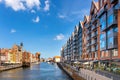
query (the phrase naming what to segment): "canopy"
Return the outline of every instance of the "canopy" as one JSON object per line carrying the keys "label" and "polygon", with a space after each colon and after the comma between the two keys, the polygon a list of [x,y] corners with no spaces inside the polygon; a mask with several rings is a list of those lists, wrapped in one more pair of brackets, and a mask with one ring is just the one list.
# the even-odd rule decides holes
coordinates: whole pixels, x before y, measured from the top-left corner
{"label": "canopy", "polygon": [[82,64],[89,64],[89,62],[85,62]]}

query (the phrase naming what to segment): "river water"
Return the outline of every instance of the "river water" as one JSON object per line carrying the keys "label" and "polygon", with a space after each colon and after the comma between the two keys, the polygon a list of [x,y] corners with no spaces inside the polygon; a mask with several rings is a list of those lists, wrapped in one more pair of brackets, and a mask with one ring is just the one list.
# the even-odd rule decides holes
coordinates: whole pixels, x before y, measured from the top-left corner
{"label": "river water", "polygon": [[73,80],[69,77],[61,70],[59,68],[56,64],[45,63],[41,63],[39,64],[31,64],[33,65],[29,68],[23,68],[25,69],[21,68],[15,69],[7,71],[1,72],[0,73],[0,80]]}

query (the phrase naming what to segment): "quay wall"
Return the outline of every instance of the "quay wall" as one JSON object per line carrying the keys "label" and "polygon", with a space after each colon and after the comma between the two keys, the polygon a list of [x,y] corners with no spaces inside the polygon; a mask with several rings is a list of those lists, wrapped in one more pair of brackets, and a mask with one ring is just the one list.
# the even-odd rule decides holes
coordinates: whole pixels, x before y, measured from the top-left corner
{"label": "quay wall", "polygon": [[60,68],[61,69],[70,77],[74,80],[86,80],[80,76],[79,77],[79,73],[78,75],[75,70],[72,69],[68,66],[63,66],[61,63],[57,63]]}
{"label": "quay wall", "polygon": [[8,66],[0,66],[0,72],[10,70],[22,67],[22,65],[12,65]]}
{"label": "quay wall", "polygon": [[69,65],[64,64],[60,63],[58,63],[58,66],[64,71],[71,77],[72,77],[73,80],[114,80],[111,78],[109,78],[102,75],[97,74],[95,71],[91,71],[86,69],[81,68],[79,71],[73,68]]}

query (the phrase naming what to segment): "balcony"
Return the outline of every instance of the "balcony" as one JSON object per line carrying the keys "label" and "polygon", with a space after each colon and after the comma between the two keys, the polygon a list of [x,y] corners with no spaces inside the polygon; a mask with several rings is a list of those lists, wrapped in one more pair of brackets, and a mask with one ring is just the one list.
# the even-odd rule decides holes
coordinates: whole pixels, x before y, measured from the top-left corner
{"label": "balcony", "polygon": [[115,7],[116,10],[120,9],[120,3],[118,3]]}
{"label": "balcony", "polygon": [[99,13],[98,11],[97,17],[99,17],[108,10],[106,8],[102,8],[100,11]]}
{"label": "balcony", "polygon": [[97,44],[97,40],[92,40],[91,45],[96,44]]}
{"label": "balcony", "polygon": [[84,26],[87,28],[88,28],[91,26],[89,25]]}
{"label": "balcony", "polygon": [[93,15],[91,19],[91,23],[92,23],[97,19],[96,16],[97,15]]}
{"label": "balcony", "polygon": [[88,34],[92,31],[88,30],[87,33]]}
{"label": "balcony", "polygon": [[91,38],[95,37],[96,35],[96,33],[92,33]]}
{"label": "balcony", "polygon": [[96,29],[97,27],[96,26],[92,26],[92,30]]}
{"label": "balcony", "polygon": [[112,4],[116,2],[118,2],[118,0],[110,0],[110,1]]}
{"label": "balcony", "polygon": [[90,42],[89,44],[88,42],[87,47],[90,46]]}
{"label": "balcony", "polygon": [[90,37],[87,37],[87,40],[90,40]]}
{"label": "balcony", "polygon": [[92,48],[91,51],[95,51],[95,48]]}

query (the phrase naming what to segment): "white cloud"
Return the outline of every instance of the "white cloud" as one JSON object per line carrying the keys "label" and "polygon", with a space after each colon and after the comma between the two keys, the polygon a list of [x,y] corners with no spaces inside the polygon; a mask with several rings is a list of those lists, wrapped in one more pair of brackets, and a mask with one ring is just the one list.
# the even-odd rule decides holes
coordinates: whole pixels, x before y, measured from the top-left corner
{"label": "white cloud", "polygon": [[15,33],[17,31],[15,29],[11,29],[10,33]]}
{"label": "white cloud", "polygon": [[67,16],[60,14],[58,14],[58,17],[62,19],[63,19]]}
{"label": "white cloud", "polygon": [[1,0],[0,0],[1,3],[3,1]]}
{"label": "white cloud", "polygon": [[44,11],[49,11],[50,5],[50,4],[49,0],[46,0],[45,3]]}
{"label": "white cloud", "polygon": [[31,10],[31,13],[36,13],[36,11],[35,10]]}
{"label": "white cloud", "polygon": [[25,10],[26,9],[22,1],[20,0],[5,0],[5,3],[7,7],[11,7],[12,9],[16,11],[21,10]]}
{"label": "white cloud", "polygon": [[72,11],[71,14],[71,16],[76,16],[73,18],[78,19],[83,19],[84,17],[84,15],[89,15],[89,9],[83,9],[76,11]]}
{"label": "white cloud", "polygon": [[40,4],[41,4],[39,0],[23,0],[25,1],[28,8],[32,9],[33,7],[37,7],[38,10],[40,8]]}
{"label": "white cloud", "polygon": [[33,22],[38,23],[40,20],[38,15],[36,18],[32,20]]}
{"label": "white cloud", "polygon": [[57,35],[54,39],[55,40],[62,40],[66,37],[62,34]]}
{"label": "white cloud", "polygon": [[86,8],[79,10],[74,11],[76,10],[67,12],[63,11],[62,15],[61,13],[58,13],[58,17],[60,18],[71,22],[75,20],[83,20],[84,16],[85,15],[89,15],[89,9]]}
{"label": "white cloud", "polygon": [[[40,0],[4,0],[4,3],[6,6],[11,8],[15,11],[23,10],[36,8],[39,9],[40,9],[40,3],[41,5]],[[1,3],[2,0],[0,0]]]}

